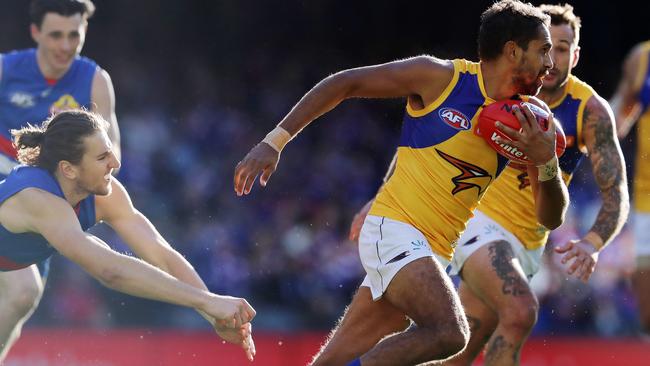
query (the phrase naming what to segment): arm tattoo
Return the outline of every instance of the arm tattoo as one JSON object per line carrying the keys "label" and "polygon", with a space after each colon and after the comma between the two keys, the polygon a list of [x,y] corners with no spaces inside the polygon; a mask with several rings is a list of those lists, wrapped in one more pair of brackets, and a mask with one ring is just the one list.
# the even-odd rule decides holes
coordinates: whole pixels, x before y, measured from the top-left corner
{"label": "arm tattoo", "polygon": [[614,132],[614,126],[612,114],[596,97],[592,97],[584,110],[584,128],[585,140],[592,165],[594,178],[601,192],[602,205],[595,222],[591,230],[600,236],[605,244],[609,242],[620,230],[627,218],[629,206],[624,160]]}

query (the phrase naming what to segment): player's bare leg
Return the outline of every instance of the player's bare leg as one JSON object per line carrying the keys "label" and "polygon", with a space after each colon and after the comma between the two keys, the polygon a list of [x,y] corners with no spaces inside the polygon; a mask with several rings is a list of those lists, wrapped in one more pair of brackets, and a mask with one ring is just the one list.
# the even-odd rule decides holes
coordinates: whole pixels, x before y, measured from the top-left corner
{"label": "player's bare leg", "polygon": [[27,268],[19,270],[7,272],[0,272],[0,363],[5,358],[11,347],[19,337],[24,323],[31,315],[37,306],[43,291],[43,284],[38,270],[36,264]]}
{"label": "player's bare leg", "polygon": [[458,297],[452,283],[440,264],[431,257],[424,257],[409,263],[396,274],[384,294],[384,298],[414,321],[417,326],[409,328],[407,331],[385,338],[361,358],[361,365],[366,366],[379,366],[414,365],[429,361],[446,359],[462,351],[469,339],[469,328]]}
{"label": "player's bare leg", "polygon": [[[537,319],[538,303],[536,297],[532,292],[519,262],[515,257],[512,248],[507,241],[495,241],[484,246],[472,254],[464,264],[462,272],[463,282],[472,293],[497,315],[498,323],[488,343],[485,355],[485,366],[498,366],[519,365],[521,349]],[[474,345],[466,354],[459,355],[456,362],[449,362],[454,365],[469,365],[473,359],[471,353],[476,353]]]}
{"label": "player's bare leg", "polygon": [[486,344],[496,329],[498,322],[497,313],[489,307],[462,281],[458,290],[459,294],[470,328],[470,339],[466,348],[458,355],[442,363],[443,365],[450,366],[472,365],[472,363],[484,348]]}
{"label": "player's bare leg", "polygon": [[388,335],[405,330],[410,324],[410,320],[400,311],[383,298],[377,301],[373,301],[369,287],[361,286],[353,298],[351,303],[324,345],[312,362],[312,366],[337,365],[344,365],[361,356],[373,347],[383,338]]}
{"label": "player's bare leg", "polygon": [[632,277],[632,282],[637,301],[639,312],[639,319],[641,330],[650,336],[650,256],[639,256],[637,259],[637,267]]}

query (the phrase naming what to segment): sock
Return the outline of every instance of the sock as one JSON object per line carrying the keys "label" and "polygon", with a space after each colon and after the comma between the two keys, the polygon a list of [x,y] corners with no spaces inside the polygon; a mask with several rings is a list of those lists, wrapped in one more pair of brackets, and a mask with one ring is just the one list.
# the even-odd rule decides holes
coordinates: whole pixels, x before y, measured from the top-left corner
{"label": "sock", "polygon": [[360,358],[358,358],[356,359],[351,362],[346,365],[348,366],[361,366],[361,363]]}

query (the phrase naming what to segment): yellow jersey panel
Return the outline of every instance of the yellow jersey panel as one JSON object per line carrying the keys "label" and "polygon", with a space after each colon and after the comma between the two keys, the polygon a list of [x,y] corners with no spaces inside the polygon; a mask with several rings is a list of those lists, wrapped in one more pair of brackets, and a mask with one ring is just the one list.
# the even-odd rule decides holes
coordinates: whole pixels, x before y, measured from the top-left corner
{"label": "yellow jersey panel", "polygon": [[414,110],[407,104],[399,145],[395,171],[378,194],[370,210],[371,215],[383,216],[410,224],[422,232],[429,242],[434,252],[450,260],[459,236],[487,188],[507,164],[507,160],[499,155],[475,132],[478,114],[482,106],[494,102],[486,96],[479,64],[463,60],[454,60],[454,78],[438,99],[421,110]]}
{"label": "yellow jersey panel", "polygon": [[638,99],[641,105],[642,109],[641,115],[637,123],[637,149],[635,163],[634,180],[633,184],[634,194],[634,206],[636,210],[641,212],[650,213],[650,62],[648,62],[650,55],[650,41],[642,44],[643,52],[640,62],[637,80],[639,88]]}
{"label": "yellow jersey panel", "polygon": [[[534,198],[527,173],[508,166],[491,187],[481,202],[478,209],[494,220],[507,230],[514,234],[524,245],[529,250],[538,248],[546,243],[549,231],[537,221]],[[570,75],[563,97],[550,106],[555,118],[560,121],[565,133],[567,141],[567,148],[559,160],[564,180],[568,184],[573,173],[584,157],[584,145],[582,141],[582,128],[584,109],[587,102],[595,92],[591,87],[574,76]]]}

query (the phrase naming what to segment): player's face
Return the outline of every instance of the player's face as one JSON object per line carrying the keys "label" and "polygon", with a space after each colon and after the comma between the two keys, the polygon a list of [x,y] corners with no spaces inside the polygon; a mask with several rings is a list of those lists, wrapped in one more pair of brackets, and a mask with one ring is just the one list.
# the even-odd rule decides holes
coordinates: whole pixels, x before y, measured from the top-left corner
{"label": "player's face", "polygon": [[543,89],[551,92],[557,90],[565,85],[573,67],[577,64],[579,53],[579,47],[574,42],[574,33],[569,24],[551,26],[550,31],[553,44],[551,55],[554,65],[547,76],[544,78]]}
{"label": "player's face", "polygon": [[44,62],[54,71],[67,71],[76,56],[81,52],[85,39],[87,22],[81,14],[76,14],[69,16],[64,16],[54,13],[47,13],[43,19],[40,28],[34,24],[31,25],[31,29],[32,37],[37,44],[39,55]]}
{"label": "player's face", "polygon": [[112,170],[120,168],[120,163],[112,151],[112,144],[105,131],[98,131],[98,132],[84,139],[85,151],[84,155],[79,165],[79,174],[77,180],[77,186],[80,191],[86,192],[98,195],[108,195],[111,191]]}
{"label": "player's face", "polygon": [[513,82],[519,94],[530,95],[536,95],[542,86],[543,80],[549,69],[553,67],[550,51],[552,47],[551,38],[548,28],[540,25],[538,37],[529,42],[527,50],[523,52],[522,56],[515,70],[513,78]]}

